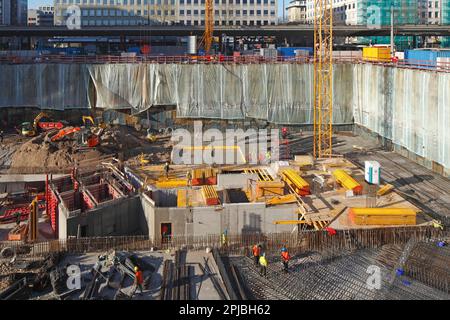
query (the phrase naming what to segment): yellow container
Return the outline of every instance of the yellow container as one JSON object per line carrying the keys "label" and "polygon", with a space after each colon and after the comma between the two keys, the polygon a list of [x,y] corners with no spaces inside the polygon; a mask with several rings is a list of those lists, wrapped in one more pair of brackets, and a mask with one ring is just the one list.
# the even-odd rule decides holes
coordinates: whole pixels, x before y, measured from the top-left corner
{"label": "yellow container", "polygon": [[349,208],[349,216],[351,221],[357,225],[416,225],[416,211],[411,208]]}
{"label": "yellow container", "polygon": [[391,55],[390,48],[388,47],[366,47],[364,48],[363,49],[363,60],[370,61],[390,62],[391,60]]}

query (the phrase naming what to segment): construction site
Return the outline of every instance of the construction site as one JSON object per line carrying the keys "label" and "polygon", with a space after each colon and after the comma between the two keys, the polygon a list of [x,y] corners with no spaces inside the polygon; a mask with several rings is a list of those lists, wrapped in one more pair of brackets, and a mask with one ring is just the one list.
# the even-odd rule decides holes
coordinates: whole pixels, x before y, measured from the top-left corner
{"label": "construction site", "polygon": [[[280,60],[213,60],[171,59],[115,63],[67,61],[1,63],[0,88],[1,143],[0,148],[0,300],[450,300],[450,125],[450,74],[448,69],[415,68],[383,60],[366,60],[347,56],[333,57],[332,10],[320,5],[321,15],[316,24],[314,57],[310,59]],[[208,53],[213,30],[210,24],[201,43]]]}

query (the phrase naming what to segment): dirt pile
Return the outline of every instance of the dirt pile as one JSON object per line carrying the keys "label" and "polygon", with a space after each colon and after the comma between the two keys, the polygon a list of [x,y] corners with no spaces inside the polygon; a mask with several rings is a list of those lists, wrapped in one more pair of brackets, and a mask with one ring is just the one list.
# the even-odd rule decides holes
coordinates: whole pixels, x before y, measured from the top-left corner
{"label": "dirt pile", "polygon": [[[94,166],[109,157],[116,157],[121,153],[124,160],[132,158],[139,154],[144,153],[148,155],[152,163],[164,162],[169,159],[171,146],[168,137],[151,143],[147,140],[145,131],[137,131],[133,128],[125,126],[114,126],[101,129],[95,128],[90,131],[99,136],[99,144],[95,147],[89,147],[81,141],[86,138],[88,130],[82,127],[81,130],[73,132],[55,141],[50,141],[59,131],[45,132],[34,138],[26,138],[19,136],[9,144],[9,148],[3,151],[5,158],[3,162],[8,164],[4,169],[9,173],[23,174],[40,173],[68,173],[76,163],[79,167],[88,166]],[[67,126],[64,130],[69,130],[72,128]]]}
{"label": "dirt pile", "polygon": [[40,173],[48,170],[53,171],[63,171],[67,170],[76,163],[88,159],[93,159],[102,155],[99,151],[94,149],[80,152],[77,148],[76,141],[68,140],[52,143],[52,144],[42,141],[41,137],[37,137],[21,145],[14,153],[11,160],[10,172],[19,173]]}

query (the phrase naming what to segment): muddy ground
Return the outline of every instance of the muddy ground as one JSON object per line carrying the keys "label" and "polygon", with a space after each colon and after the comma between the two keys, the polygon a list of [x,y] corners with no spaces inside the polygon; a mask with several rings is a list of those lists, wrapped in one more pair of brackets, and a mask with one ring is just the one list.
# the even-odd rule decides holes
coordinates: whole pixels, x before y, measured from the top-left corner
{"label": "muddy ground", "polygon": [[0,146],[0,173],[22,174],[33,173],[61,173],[69,172],[74,165],[81,167],[94,166],[112,157],[120,158],[125,161],[134,161],[141,153],[153,164],[163,163],[169,159],[172,147],[169,136],[159,136],[156,142],[147,141],[145,130],[137,131],[134,127],[114,125],[104,129],[100,135],[100,144],[92,149],[81,144],[81,134],[77,132],[55,142],[49,142],[48,136],[51,136],[57,132],[43,132],[35,137],[24,137],[13,131],[4,133],[4,138]]}

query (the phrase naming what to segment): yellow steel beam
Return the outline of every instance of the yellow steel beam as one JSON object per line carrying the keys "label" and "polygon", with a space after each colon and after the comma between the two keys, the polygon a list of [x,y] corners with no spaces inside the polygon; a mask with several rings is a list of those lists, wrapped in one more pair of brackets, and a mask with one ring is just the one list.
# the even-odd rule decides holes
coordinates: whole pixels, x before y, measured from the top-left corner
{"label": "yellow steel beam", "polygon": [[289,225],[307,224],[311,224],[310,223],[304,220],[277,220],[273,222],[274,224]]}

